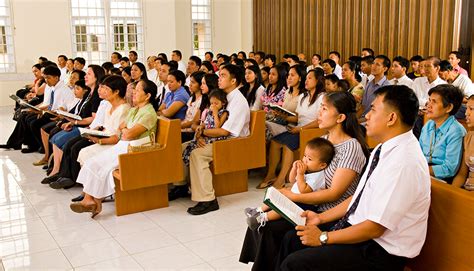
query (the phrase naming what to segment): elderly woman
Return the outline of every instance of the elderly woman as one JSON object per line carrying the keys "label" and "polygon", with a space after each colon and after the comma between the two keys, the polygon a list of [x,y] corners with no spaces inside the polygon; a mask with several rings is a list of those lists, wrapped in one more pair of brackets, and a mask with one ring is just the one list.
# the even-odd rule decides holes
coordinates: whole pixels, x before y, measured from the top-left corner
{"label": "elderly woman", "polygon": [[426,115],[429,120],[422,129],[419,141],[424,155],[429,165],[430,175],[445,181],[451,183],[458,169],[461,160],[462,146],[462,141],[466,131],[462,125],[453,117],[461,105],[463,98],[463,93],[456,87],[446,84],[442,84],[430,89],[428,93],[429,97]]}
{"label": "elderly woman", "polygon": [[157,116],[155,111],[157,106],[155,98],[157,91],[156,85],[152,82],[146,79],[142,79],[138,83],[133,95],[133,101],[136,106],[130,110],[125,120],[119,127],[119,136],[120,140],[114,147],[110,148],[87,160],[79,173],[77,182],[83,184],[84,199],[80,202],[73,203],[69,206],[73,211],[78,213],[87,212],[92,212],[92,217],[95,217],[102,210],[102,200],[115,192],[115,188],[114,179],[112,173],[117,168],[119,163],[118,158],[120,154],[126,153],[129,145],[140,145],[150,142],[149,136],[152,132],[156,132],[156,128]]}
{"label": "elderly woman", "polygon": [[466,125],[472,130],[468,132],[464,139],[464,157],[463,155],[464,162],[461,163],[459,170],[456,176],[453,181],[453,185],[457,187],[463,187],[472,191],[474,190],[474,133],[472,129],[474,126],[474,95],[471,95],[468,99],[466,106]]}
{"label": "elderly woman", "polygon": [[[365,164],[368,153],[363,133],[357,121],[356,110],[356,102],[352,94],[345,92],[335,92],[323,96],[321,107],[318,118],[319,127],[328,131],[326,138],[335,146],[335,155],[329,166],[324,170],[325,178],[325,189],[303,194],[295,194],[288,190],[281,190],[289,199],[302,205],[304,209],[311,209],[320,212],[326,211],[342,202],[354,193]],[[294,226],[285,220],[269,221],[265,227],[261,227],[260,231],[247,229],[239,261],[244,263],[255,262],[251,270],[275,270],[276,261],[283,236],[290,230],[294,229]]]}

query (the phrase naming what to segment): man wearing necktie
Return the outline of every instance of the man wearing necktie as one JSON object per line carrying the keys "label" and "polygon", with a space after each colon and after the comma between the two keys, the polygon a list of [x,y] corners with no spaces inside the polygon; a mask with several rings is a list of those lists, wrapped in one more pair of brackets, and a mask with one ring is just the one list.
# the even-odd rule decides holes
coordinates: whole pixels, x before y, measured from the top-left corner
{"label": "man wearing necktie", "polygon": [[407,259],[417,256],[420,252],[426,238],[428,212],[430,203],[430,177],[427,163],[412,130],[418,111],[418,99],[411,89],[402,85],[382,87],[375,92],[375,98],[367,115],[367,135],[382,143],[377,146],[372,153],[367,167],[353,196],[332,209],[320,214],[309,211],[302,213],[307,218],[305,226],[297,226],[294,231],[288,232],[284,238],[279,254],[278,263],[281,270],[403,270]]}

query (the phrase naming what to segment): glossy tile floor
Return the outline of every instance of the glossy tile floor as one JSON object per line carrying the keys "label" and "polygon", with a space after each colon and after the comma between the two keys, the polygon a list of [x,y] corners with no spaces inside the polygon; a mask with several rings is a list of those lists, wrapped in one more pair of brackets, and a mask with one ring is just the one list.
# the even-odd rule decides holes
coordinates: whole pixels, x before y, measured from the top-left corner
{"label": "glossy tile floor", "polygon": [[[42,154],[23,154],[19,151],[7,150],[0,150],[0,256],[4,270],[182,270],[249,270],[250,266],[239,263],[238,258],[246,228],[245,218],[243,208],[260,204],[264,193],[253,188],[261,177],[258,173],[251,177],[248,192],[218,198],[220,210],[200,216],[193,216],[186,213],[186,209],[194,204],[188,199],[180,199],[169,203],[171,207],[118,217],[114,214],[114,203],[104,203],[104,210],[95,220],[84,214],[73,213],[69,208],[70,199],[78,195],[82,189],[78,187],[66,190],[54,190],[40,183],[46,173],[39,167],[35,167],[31,164],[40,159]],[[12,118],[12,107],[0,107],[0,143],[5,143],[15,124]]]}

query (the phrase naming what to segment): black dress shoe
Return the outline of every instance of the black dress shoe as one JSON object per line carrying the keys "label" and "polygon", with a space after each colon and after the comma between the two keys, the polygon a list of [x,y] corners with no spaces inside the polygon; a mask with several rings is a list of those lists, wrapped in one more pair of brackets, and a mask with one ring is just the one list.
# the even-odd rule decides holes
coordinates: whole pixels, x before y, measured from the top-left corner
{"label": "black dress shoe", "polygon": [[62,188],[67,189],[72,187],[75,186],[76,182],[69,178],[65,177],[60,177],[60,178],[53,182],[49,183],[49,186],[54,189],[60,189]]}
{"label": "black dress shoe", "polygon": [[181,186],[176,186],[171,189],[168,194],[168,201],[170,201],[174,200],[178,198],[185,197],[189,197],[188,188],[188,186],[186,185],[179,185]]}
{"label": "black dress shoe", "polygon": [[37,149],[27,148],[25,148],[21,150],[21,153],[32,153],[37,151]]}
{"label": "black dress shoe", "polygon": [[189,208],[188,208],[187,212],[190,214],[195,215],[200,215],[213,211],[220,209],[218,204],[217,199],[214,199],[214,200],[206,202],[200,202],[193,207]]}
{"label": "black dress shoe", "polygon": [[9,149],[20,150],[21,148],[21,146],[13,146],[6,144],[0,144],[0,149]]}
{"label": "black dress shoe", "polygon": [[48,165],[49,164],[44,165],[42,168],[43,170],[47,170],[49,166]]}
{"label": "black dress shoe", "polygon": [[57,174],[50,176],[44,178],[41,182],[43,184],[48,184],[56,181],[61,177]]}
{"label": "black dress shoe", "polygon": [[79,202],[83,200],[84,199],[84,195],[82,194],[70,200],[73,202]]}

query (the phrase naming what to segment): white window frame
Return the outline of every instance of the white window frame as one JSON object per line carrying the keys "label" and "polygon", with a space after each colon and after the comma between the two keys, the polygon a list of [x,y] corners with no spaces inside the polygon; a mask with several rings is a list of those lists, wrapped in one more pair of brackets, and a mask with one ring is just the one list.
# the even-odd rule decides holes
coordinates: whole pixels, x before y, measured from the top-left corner
{"label": "white window frame", "polygon": [[[143,16],[141,0],[70,0],[72,44],[73,53],[76,57],[80,56],[86,58],[86,65],[93,64],[101,65],[103,62],[110,61],[110,55],[114,52],[118,52],[127,57],[130,50],[134,50],[138,53],[139,57],[143,57],[144,52],[143,31]],[[114,21],[119,20],[125,24],[136,21],[136,48],[129,48],[127,30],[122,36],[125,40],[125,46],[120,50],[116,50],[114,39],[115,35],[114,30]],[[79,50],[78,37],[76,26],[79,26],[75,22],[79,20],[85,22],[87,29],[91,29],[95,35],[92,35],[88,33],[86,42],[87,50],[84,52]],[[98,38],[97,47],[98,51],[92,51],[92,38],[95,36]],[[117,9],[115,3],[123,3],[126,7]],[[79,16],[77,16],[78,11],[74,11],[77,5],[83,9],[79,11]],[[130,2],[135,5],[135,8],[130,8]],[[116,5],[121,6],[121,4]]]}
{"label": "white window frame", "polygon": [[14,47],[13,32],[12,23],[12,14],[11,9],[10,0],[0,0],[0,73],[12,73],[16,72],[15,58]]}
{"label": "white window frame", "polygon": [[[193,55],[200,56],[203,60],[206,51],[212,51],[212,36],[213,22],[212,18],[213,14],[212,7],[213,3],[212,0],[191,0],[191,15],[192,49]],[[196,25],[200,24],[202,28],[202,34],[196,33]]]}

